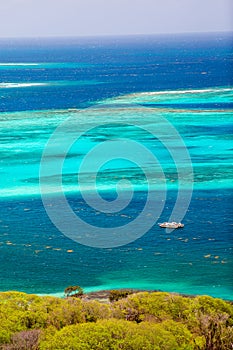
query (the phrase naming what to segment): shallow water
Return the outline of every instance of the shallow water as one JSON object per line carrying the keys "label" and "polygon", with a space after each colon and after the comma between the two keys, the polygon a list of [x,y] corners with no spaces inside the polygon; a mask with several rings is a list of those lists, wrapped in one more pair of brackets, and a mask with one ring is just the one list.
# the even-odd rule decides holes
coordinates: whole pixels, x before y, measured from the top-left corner
{"label": "shallow water", "polygon": [[[1,43],[5,50],[0,53],[0,105],[1,173],[0,262],[1,269],[0,290],[15,289],[35,293],[61,293],[67,285],[78,284],[88,290],[122,287],[131,287],[145,289],[158,289],[193,294],[199,293],[232,299],[232,104],[232,90],[228,73],[230,56],[228,43],[214,38],[202,42],[179,39],[175,44],[173,40],[141,39],[126,42],[118,40],[114,45],[108,42],[99,46],[95,41],[69,44],[55,43],[52,51],[49,46],[38,44],[11,44]],[[42,154],[51,134],[68,119],[69,123],[61,132],[44,160],[43,193],[53,200],[59,197],[58,174],[56,164],[62,161],[62,188],[73,211],[84,220],[97,227],[120,227],[132,222],[142,210],[147,200],[148,187],[153,193],[152,203],[155,209],[161,204],[160,193],[165,193],[161,211],[150,230],[140,238],[124,246],[105,249],[99,249],[82,245],[63,235],[49,220],[41,201],[39,174]],[[134,162],[124,159],[124,145],[117,148],[122,157],[108,162],[101,167],[95,182],[95,169],[107,157],[111,157],[111,146],[93,157],[79,180],[77,174],[84,158],[100,143],[115,143],[119,138],[137,142],[151,152],[158,162],[153,164],[149,155],[140,152],[133,154]],[[191,202],[183,221],[185,228],[168,233],[158,227],[158,223],[169,219],[177,198],[179,185],[182,198],[187,198],[187,193],[193,189]],[[91,195],[97,189],[108,204],[117,199],[117,191],[123,204],[131,191],[135,191],[131,203],[119,211],[106,213],[88,206],[81,195],[80,190]],[[97,126],[76,140],[77,135],[83,128]],[[123,178],[120,189],[115,185]],[[218,69],[223,65],[224,69],[221,75]],[[148,223],[140,222],[142,229]],[[174,127],[179,137],[173,135]],[[64,211],[63,220],[68,217]],[[66,153],[65,146],[70,146]]]}

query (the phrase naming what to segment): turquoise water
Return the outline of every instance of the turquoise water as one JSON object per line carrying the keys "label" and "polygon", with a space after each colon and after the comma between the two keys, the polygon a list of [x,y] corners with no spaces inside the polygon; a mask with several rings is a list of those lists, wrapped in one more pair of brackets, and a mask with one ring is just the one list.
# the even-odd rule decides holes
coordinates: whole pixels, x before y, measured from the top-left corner
{"label": "turquoise water", "polygon": [[[151,37],[103,42],[90,41],[61,44],[12,43],[14,50],[4,42],[0,44],[5,49],[0,51],[0,131],[1,149],[0,172],[1,179],[0,194],[0,290],[19,290],[32,293],[61,295],[68,285],[79,284],[87,291],[123,287],[146,289],[156,289],[193,294],[207,294],[232,300],[232,128],[233,124],[232,103],[232,82],[229,74],[231,57],[228,40],[218,37],[210,39],[159,39]],[[148,198],[148,188],[153,193],[152,209],[139,225],[142,230],[154,216],[154,225],[142,236],[122,246],[103,249],[82,245],[65,236],[50,221],[41,200],[40,173],[41,159],[52,133],[63,125],[48,154],[44,155],[43,194],[59,209],[61,194],[57,164],[62,164],[62,189],[75,215],[98,228],[118,228],[134,221],[143,209]],[[177,199],[179,189],[181,198],[179,205],[180,212],[187,210],[183,219],[185,226],[182,230],[167,232],[159,228],[158,222],[168,221]],[[93,199],[96,189],[109,206],[119,197],[121,205],[133,194],[130,203],[116,211],[102,212],[85,202],[86,195]],[[80,172],[84,159],[96,146],[110,142],[105,150],[92,157],[84,171]],[[144,147],[132,153],[134,161],[127,159],[130,146],[125,140],[135,141]],[[100,166],[96,177],[96,167],[110,157],[113,149],[123,155],[108,161]],[[78,139],[79,131],[94,126],[94,130],[88,130]],[[65,210],[60,218],[67,223],[68,215]],[[191,194],[190,204],[187,209],[184,201]],[[129,232],[125,235],[131,237],[135,232]],[[154,214],[161,207],[158,217]],[[152,161],[152,156],[157,160],[157,164]],[[154,130],[156,134],[151,134],[148,130]],[[119,139],[126,143],[119,145]],[[150,152],[145,155],[144,148]]]}
{"label": "turquoise water", "polygon": [[[77,121],[78,126],[90,124],[98,118],[111,124],[95,130],[89,138],[82,139],[72,146],[66,159],[63,170],[64,190],[69,193],[76,192],[79,188],[75,174],[85,154],[98,144],[105,141],[110,137],[123,137],[142,142],[150,149],[159,160],[166,175],[166,184],[168,188],[175,189],[177,185],[176,165],[164,146],[144,131],[132,126],[140,122],[145,127],[158,123],[157,127],[163,135],[166,127],[159,118],[163,117],[171,123],[179,133],[191,157],[194,175],[194,179],[183,179],[185,188],[190,186],[190,181],[194,181],[194,188],[201,190],[205,189],[232,188],[232,152],[231,148],[232,142],[231,130],[233,122],[232,110],[219,108],[205,109],[189,109],[189,103],[200,103],[207,100],[215,105],[223,102],[230,102],[232,97],[232,88],[181,91],[139,93],[105,101],[98,105],[102,108],[90,108],[86,110],[33,111],[6,113],[1,113],[1,131],[3,136],[2,152],[1,185],[0,194],[5,197],[32,195],[40,195],[39,180],[39,168],[42,152],[50,136],[57,126],[71,116]],[[137,190],[146,190],[147,182],[139,168],[133,164],[126,163],[122,160],[115,160],[114,165],[108,169],[108,175],[103,173],[99,176],[97,185],[98,189],[115,190],[115,179],[116,171],[132,182]],[[49,158],[47,167],[51,169],[51,177],[53,174],[53,162],[58,157],[63,155],[64,148],[61,141],[60,144],[54,146],[54,155]],[[92,190],[91,183],[92,169],[88,170],[85,180],[86,189]],[[185,108],[169,108],[171,102],[178,101],[186,104]],[[133,125],[129,127],[122,125],[112,127],[112,123],[123,122]],[[162,101],[168,107],[156,108],[156,103]],[[159,184],[163,179],[156,177],[153,185]],[[144,159],[139,159],[141,164],[150,167]],[[52,186],[51,182],[47,192],[51,192]],[[175,147],[170,139],[170,147]],[[146,102],[148,107],[140,106]],[[66,138],[66,134],[60,136]],[[130,174],[127,167],[131,169]]]}
{"label": "turquoise water", "polygon": [[[230,222],[230,190],[232,186],[231,149],[232,143],[230,130],[233,122],[232,112],[228,110],[204,109],[193,110],[188,108],[179,109],[167,107],[156,108],[155,104],[162,97],[164,103],[170,102],[171,92],[160,94],[147,93],[130,95],[106,101],[98,108],[93,108],[83,111],[73,110],[16,112],[1,114],[2,133],[4,141],[2,148],[1,175],[2,182],[1,193],[3,199],[2,212],[7,214],[1,222],[1,244],[2,256],[7,259],[3,266],[10,260],[13,266],[6,266],[7,289],[18,289],[40,293],[57,293],[61,296],[63,287],[77,280],[88,290],[122,287],[128,287],[208,294],[227,298],[231,298],[232,247],[229,239],[232,226]],[[166,220],[174,203],[178,183],[176,165],[164,146],[145,132],[134,127],[112,126],[112,123],[123,120],[134,126],[143,115],[143,126],[150,125],[157,121],[156,116],[161,115],[174,125],[181,136],[191,156],[194,177],[193,182],[194,189],[192,202],[184,220],[185,228],[181,231],[166,233],[155,226],[144,237],[125,247],[103,250],[97,253],[94,248],[86,248],[61,236],[48,220],[39,199],[39,166],[42,152],[50,135],[58,125],[72,115],[76,117],[80,125],[96,118],[104,117],[106,121],[111,120],[111,124],[96,130],[72,146],[65,160],[63,171],[63,187],[77,213],[87,220],[94,220],[98,217],[103,225],[121,224],[137,215],[144,193],[147,189],[147,181],[139,167],[119,159],[101,170],[97,183],[97,189],[114,195],[117,177],[129,180],[137,192],[133,206],[120,213],[102,215],[85,207],[79,195],[79,186],[77,180],[77,170],[83,157],[93,147],[111,137],[119,135],[144,143],[158,158],[165,175],[167,190],[167,200],[159,221]],[[214,104],[223,100],[228,102],[233,89],[218,89],[213,89],[188,92],[187,105],[197,99],[205,100],[209,95]],[[56,181],[56,176],[53,172],[53,164],[57,157],[64,157],[62,142],[54,147],[54,153],[47,160],[47,167],[52,170],[48,182],[48,196],[52,194]],[[85,185],[84,191],[93,191],[91,178],[94,170],[90,168],[84,179]],[[26,277],[21,278],[22,265],[16,266],[22,260],[27,268]],[[163,181],[158,177],[153,178],[154,190]],[[183,187],[188,189],[192,180],[188,178],[183,180]],[[153,108],[140,106],[145,100],[147,104],[153,103]],[[150,167],[145,159],[139,158],[140,164]],[[176,94],[172,91],[172,98],[176,101]],[[8,255],[13,250],[15,257]],[[177,96],[184,94],[177,91]]]}

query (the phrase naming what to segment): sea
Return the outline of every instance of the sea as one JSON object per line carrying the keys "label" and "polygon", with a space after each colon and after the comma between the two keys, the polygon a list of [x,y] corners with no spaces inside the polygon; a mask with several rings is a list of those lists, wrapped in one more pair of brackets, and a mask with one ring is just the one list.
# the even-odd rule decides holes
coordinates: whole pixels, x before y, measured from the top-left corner
{"label": "sea", "polygon": [[[232,146],[233,114],[232,33],[214,33],[210,34],[32,39],[0,39],[0,141],[1,147],[0,170],[0,291],[15,290],[31,293],[62,296],[65,287],[78,284],[87,292],[107,289],[126,288],[167,291],[193,295],[203,294],[233,300],[232,211]],[[173,230],[161,229],[158,223],[172,221],[182,221],[184,228]]]}

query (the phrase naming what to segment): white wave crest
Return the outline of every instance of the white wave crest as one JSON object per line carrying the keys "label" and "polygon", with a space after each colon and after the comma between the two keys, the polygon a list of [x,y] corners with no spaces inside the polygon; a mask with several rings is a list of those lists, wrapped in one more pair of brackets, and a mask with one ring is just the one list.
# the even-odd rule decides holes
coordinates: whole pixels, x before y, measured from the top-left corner
{"label": "white wave crest", "polygon": [[[139,93],[143,96],[144,95],[162,95],[166,94],[167,95],[171,95],[176,94],[174,95],[181,94],[195,94],[213,92],[223,92],[232,91],[233,89],[231,88],[219,88],[221,89],[215,88],[210,88],[206,89],[196,89],[178,90],[171,90],[161,91],[149,92],[145,92]],[[131,95],[133,95],[132,93]]]}
{"label": "white wave crest", "polygon": [[0,66],[4,66],[2,67],[7,66],[36,66],[39,64],[37,63],[0,63]]}
{"label": "white wave crest", "polygon": [[18,83],[2,82],[4,83],[0,83],[0,89],[11,88],[23,88],[28,87],[41,86],[45,86],[49,84],[45,83]]}

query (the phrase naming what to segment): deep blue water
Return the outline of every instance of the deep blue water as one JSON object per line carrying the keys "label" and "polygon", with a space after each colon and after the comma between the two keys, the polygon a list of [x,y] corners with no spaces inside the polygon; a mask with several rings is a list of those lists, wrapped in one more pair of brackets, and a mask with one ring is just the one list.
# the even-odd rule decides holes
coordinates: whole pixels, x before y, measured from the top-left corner
{"label": "deep blue water", "polygon": [[[142,37],[66,39],[56,40],[52,39],[20,41],[11,39],[0,40],[0,63],[41,63],[36,70],[34,66],[12,66],[7,69],[0,70],[0,82],[17,82],[21,83],[40,82],[52,82],[61,80],[70,82],[75,81],[89,81],[91,85],[85,86],[68,86],[61,85],[32,88],[10,89],[1,90],[0,111],[16,111],[23,110],[73,108],[83,108],[99,100],[132,92],[171,90],[191,88],[197,88],[232,85],[232,35],[221,34],[217,35],[211,35],[183,36]],[[62,66],[58,63],[67,63]]]}
{"label": "deep blue water", "polygon": [[[12,289],[18,289],[31,292],[44,293],[60,292],[68,285],[77,282],[86,287],[112,286],[116,287],[133,285],[140,288],[147,288],[162,289],[187,293],[209,293],[213,295],[229,298],[232,285],[231,273],[232,269],[230,262],[232,258],[232,222],[229,214],[232,210],[232,197],[228,191],[215,191],[214,195],[207,191],[197,191],[193,193],[193,200],[185,219],[185,229],[166,234],[156,226],[140,239],[126,246],[112,249],[97,249],[79,245],[60,234],[45,215],[41,216],[43,209],[40,199],[26,199],[1,201],[2,220],[1,225],[1,241],[12,242],[11,246],[6,244],[1,246],[1,290]],[[90,210],[81,198],[71,198],[72,204],[83,208],[85,216],[90,215]],[[173,204],[175,194],[171,193],[167,202],[167,207],[161,217],[161,221],[165,220],[169,212],[169,206]],[[133,215],[140,205],[141,195],[134,199],[133,207],[126,212]],[[73,249],[73,253],[66,252]]]}
{"label": "deep blue water", "polygon": [[[0,40],[0,89],[1,153],[0,174],[1,178],[0,223],[0,290],[14,289],[35,293],[61,293],[67,285],[78,284],[89,290],[104,288],[131,287],[166,290],[192,294],[201,293],[232,299],[232,145],[232,35],[213,34],[212,35],[109,38],[99,38],[28,40]],[[186,144],[192,160],[194,173],[194,189],[190,206],[184,218],[184,229],[166,233],[158,227],[157,223],[140,239],[119,248],[99,249],[79,244],[64,236],[49,220],[39,195],[39,165],[44,147],[54,129],[77,109],[85,109],[97,104],[104,107],[104,113],[113,120],[118,116],[127,123],[128,119],[137,121],[137,116],[127,108],[134,106],[137,115],[137,108],[145,108],[142,121],[148,124],[155,123],[154,113],[162,113],[177,130]],[[117,227],[133,220],[142,209],[146,199],[146,188],[140,173],[119,161],[114,168],[108,167],[99,178],[99,186],[105,199],[110,202],[117,197],[111,183],[118,177],[126,178],[138,186],[130,205],[118,214],[100,214],[87,205],[79,193],[74,191],[75,162],[89,150],[90,145],[104,141],[111,135],[125,135],[139,139],[158,156],[166,176],[168,189],[166,202],[158,222],[167,220],[175,203],[177,195],[177,176],[174,164],[160,144],[138,131],[109,128],[99,130],[85,139],[82,145],[71,150],[64,166],[64,184],[67,188],[69,203],[78,216],[100,227]],[[62,156],[62,140],[48,162],[53,182],[53,160]],[[97,110],[89,114],[77,114],[81,124],[102,113]],[[85,181],[89,186],[90,170]]]}

